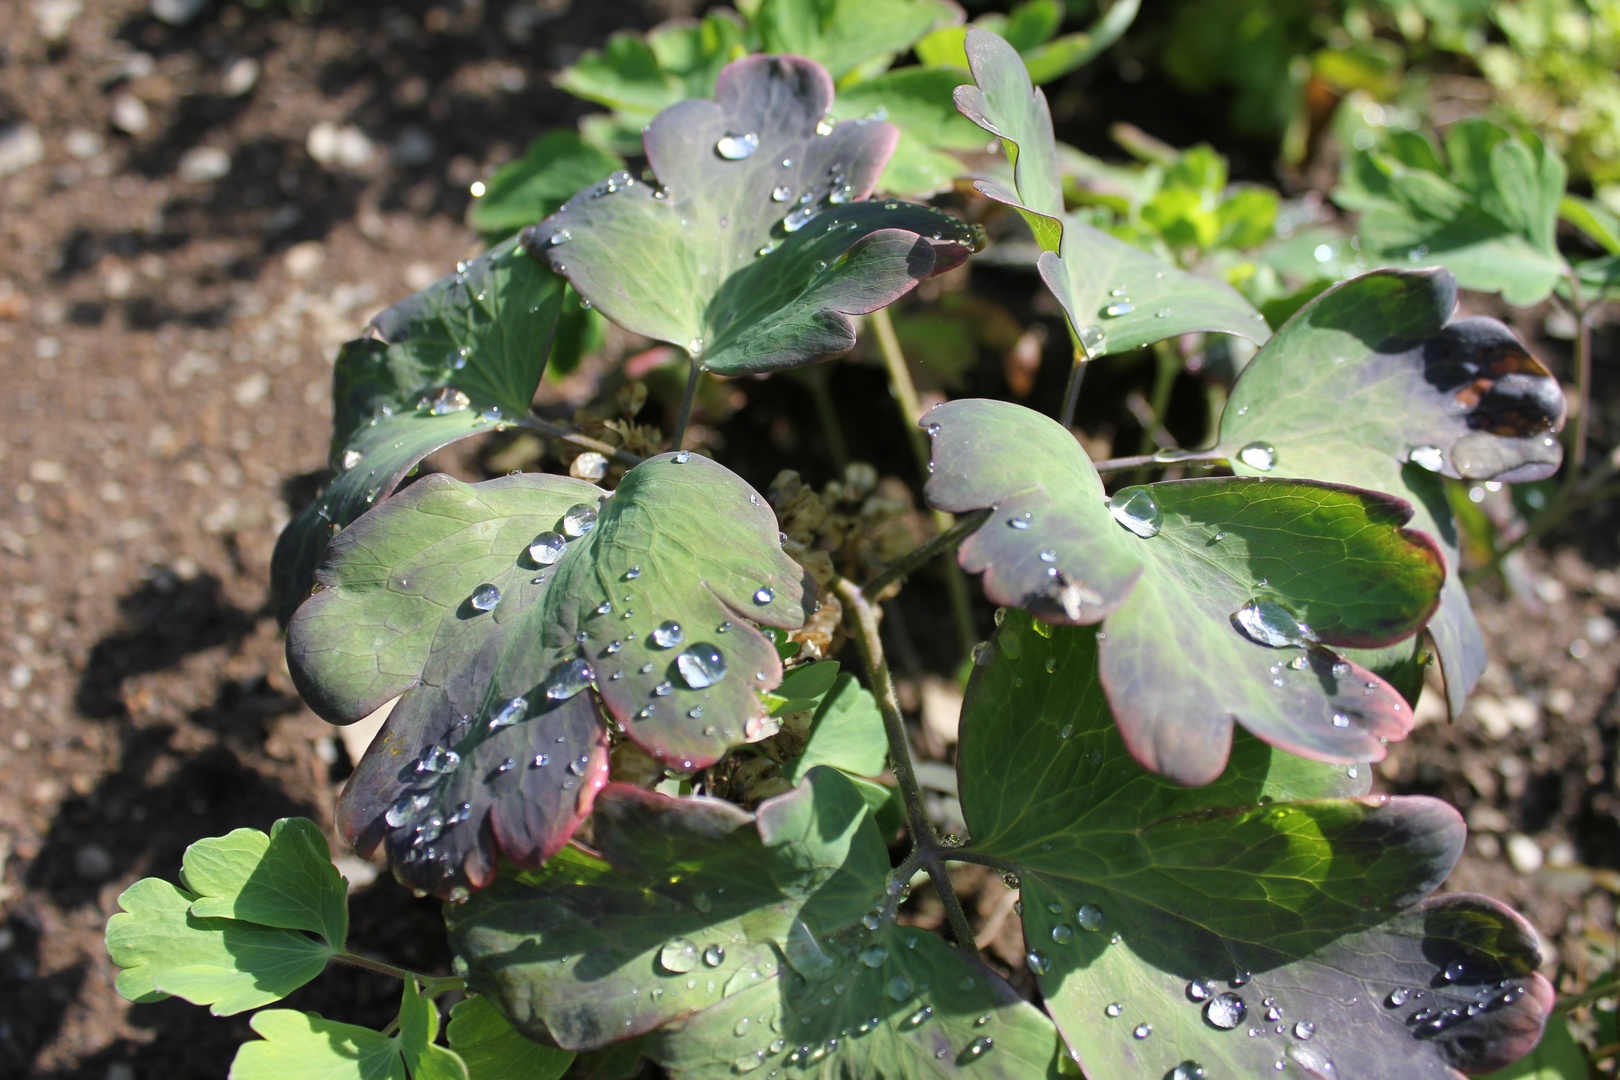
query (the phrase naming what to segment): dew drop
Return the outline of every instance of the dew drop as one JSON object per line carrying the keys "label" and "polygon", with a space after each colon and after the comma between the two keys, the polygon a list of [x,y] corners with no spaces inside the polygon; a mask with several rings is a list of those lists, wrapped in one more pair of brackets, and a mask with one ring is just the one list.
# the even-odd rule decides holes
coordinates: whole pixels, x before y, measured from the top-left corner
{"label": "dew drop", "polygon": [[696,945],[687,938],[676,937],[664,944],[659,953],[659,962],[668,971],[675,973],[686,973],[695,969],[698,962],[698,953]]}
{"label": "dew drop", "polygon": [[584,535],[595,527],[598,515],[596,508],[588,504],[581,503],[570,507],[563,516],[563,531],[569,538],[576,538]]}
{"label": "dew drop", "polygon": [[427,794],[418,793],[404,796],[389,807],[384,816],[386,824],[392,828],[400,828],[410,823],[419,812],[427,807],[431,800]]}
{"label": "dew drop", "polygon": [[896,1001],[904,1001],[912,995],[913,987],[909,979],[904,974],[898,974],[891,977],[885,984],[884,992],[890,998]]}
{"label": "dew drop", "polygon": [[1133,304],[1129,302],[1119,302],[1107,305],[1103,310],[1103,315],[1110,318],[1117,317],[1133,312],[1135,309]]}
{"label": "dew drop", "polygon": [[715,645],[699,642],[676,657],[676,667],[688,686],[694,689],[704,689],[720,681],[726,674],[728,669],[723,656]]}
{"label": "dew drop", "polygon": [[1196,1062],[1188,1060],[1183,1062],[1170,1071],[1166,1080],[1204,1080],[1206,1073],[1204,1068]]}
{"label": "dew drop", "polygon": [[520,695],[509,700],[501,708],[489,721],[489,727],[493,730],[513,725],[524,718],[527,713],[528,705],[527,699]]}
{"label": "dew drop", "polygon": [[1106,333],[1100,325],[1088,325],[1080,329],[1077,335],[1088,359],[1094,359],[1106,352]]}
{"label": "dew drop", "polygon": [[725,959],[725,949],[719,943],[709,945],[703,952],[702,959],[704,964],[710,967],[718,967]]}
{"label": "dew drop", "polygon": [[792,190],[786,186],[779,186],[774,188],[771,194],[772,200],[776,202],[787,202],[792,196]]}
{"label": "dew drop", "polygon": [[1148,1023],[1139,1023],[1133,1030],[1132,1034],[1135,1038],[1140,1040],[1149,1037],[1152,1032],[1152,1025]]}
{"label": "dew drop", "polygon": [[682,643],[684,639],[684,631],[680,624],[674,621],[664,621],[651,632],[650,637],[657,646],[665,649],[672,648]]}
{"label": "dew drop", "polygon": [[494,609],[500,602],[501,594],[498,588],[491,584],[485,584],[478,587],[470,598],[469,603],[475,610],[487,612]]}
{"label": "dew drop", "polygon": [[970,1059],[978,1058],[989,1051],[993,1045],[993,1038],[989,1036],[978,1036],[964,1049],[964,1055]]}
{"label": "dew drop", "polygon": [[1438,447],[1431,445],[1422,445],[1409,450],[1407,457],[1408,461],[1428,471],[1438,473],[1443,469],[1445,464],[1443,451]]}
{"label": "dew drop", "polygon": [[1316,1031],[1316,1026],[1313,1021],[1305,1020],[1300,1020],[1294,1025],[1293,1032],[1296,1038],[1303,1040],[1307,1040],[1313,1037]]}
{"label": "dew drop", "polygon": [[1134,486],[1124,488],[1114,494],[1108,503],[1109,511],[1116,521],[1139,537],[1150,538],[1158,534],[1162,526],[1162,513],[1147,487]]}
{"label": "dew drop", "polygon": [[540,566],[548,566],[558,561],[566,551],[566,538],[553,530],[538,534],[528,546],[528,554],[531,560]]}
{"label": "dew drop", "polygon": [[1042,975],[1050,971],[1050,961],[1048,957],[1038,950],[1030,950],[1026,955],[1026,961],[1029,968],[1035,975]]}
{"label": "dew drop", "polygon": [[761,604],[768,604],[772,602],[774,598],[774,590],[768,587],[761,587],[754,592],[753,598],[756,603]]}
{"label": "dew drop", "polygon": [[1207,1022],[1218,1029],[1229,1030],[1236,1028],[1243,1020],[1247,1013],[1247,1006],[1241,996],[1229,992],[1223,992],[1210,999],[1204,1008],[1204,1016]]}
{"label": "dew drop", "polygon": [[792,233],[801,229],[819,214],[819,210],[813,205],[797,206],[783,218],[782,226],[785,232]]}
{"label": "dew drop", "polygon": [[715,151],[721,157],[727,160],[741,160],[749,157],[759,149],[759,135],[753,131],[739,134],[728,132],[716,142]]}
{"label": "dew drop", "polygon": [[1262,441],[1256,441],[1245,445],[1239,450],[1238,457],[1243,464],[1260,471],[1269,472],[1276,467],[1278,456],[1275,447]]}
{"label": "dew drop", "polygon": [[1100,930],[1104,922],[1104,914],[1101,908],[1093,904],[1085,904],[1080,907],[1076,915],[1076,921],[1081,928],[1089,932],[1096,932]]}
{"label": "dew drop", "polygon": [[1105,1015],[1111,1018],[1118,1018],[1122,1013],[1123,1009],[1121,1003],[1111,1003],[1105,1007]]}
{"label": "dew drop", "polygon": [[418,772],[429,772],[443,774],[452,772],[459,766],[461,758],[457,752],[436,745],[419,761],[416,767]]}
{"label": "dew drop", "polygon": [[1213,986],[1210,980],[1199,978],[1188,983],[1185,992],[1189,1000],[1199,1002],[1207,1000],[1213,992]]}
{"label": "dew drop", "polygon": [[1052,928],[1051,933],[1052,940],[1058,944],[1066,944],[1072,941],[1074,936],[1074,932],[1072,928],[1066,924],[1058,924]]}
{"label": "dew drop", "polygon": [[573,697],[590,685],[594,676],[588,663],[582,659],[575,658],[560,665],[554,670],[547,682],[545,692],[548,699],[557,700],[565,700]]}
{"label": "dew drop", "polygon": [[1411,999],[1411,990],[1406,987],[1396,987],[1390,993],[1386,999],[1387,1007],[1396,1008],[1403,1006]]}
{"label": "dew drop", "polygon": [[1296,646],[1311,640],[1310,628],[1296,618],[1289,610],[1277,601],[1267,598],[1255,598],[1247,602],[1231,618],[1235,627],[1253,642],[1273,648]]}

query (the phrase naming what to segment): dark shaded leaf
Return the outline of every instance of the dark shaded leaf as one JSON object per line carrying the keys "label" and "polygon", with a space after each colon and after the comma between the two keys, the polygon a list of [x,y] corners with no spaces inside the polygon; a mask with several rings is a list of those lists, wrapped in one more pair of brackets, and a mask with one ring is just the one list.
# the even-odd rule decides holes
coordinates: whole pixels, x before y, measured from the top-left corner
{"label": "dark shaded leaf", "polygon": [[[1412,725],[1411,709],[1393,688],[1328,647],[1379,647],[1413,635],[1433,612],[1445,567],[1431,538],[1401,528],[1413,513],[1406,502],[1373,492],[1307,482],[1220,478],[1174,481],[1127,489],[1105,501],[1100,480],[1073,436],[1051,419],[1011,403],[964,399],[935,408],[923,419],[934,439],[934,471],[924,491],[931,506],[954,513],[992,506],[994,514],[958,551],[963,569],[984,573],[985,594],[996,603],[1024,607],[1048,622],[1103,625],[1103,680],[1127,745],[1145,766],[1186,784],[1208,783],[1224,767],[1234,721],[1277,746],[1324,760],[1343,762],[1381,760],[1386,740],[1403,738]],[[1259,603],[1258,615],[1281,612],[1275,648],[1243,629],[1244,611]]]}
{"label": "dark shaded leaf", "polygon": [[577,133],[555,128],[530,142],[523,156],[502,166],[489,178],[484,196],[473,200],[468,212],[469,225],[487,235],[506,235],[554,212],[576,191],[601,179],[623,166],[622,158],[587,144]]}
{"label": "dark shaded leaf", "polygon": [[319,934],[334,950],[343,948],[348,923],[345,882],[333,864],[324,834],[312,821],[300,817],[276,820],[269,834],[243,827],[221,837],[199,840],[186,848],[181,875],[188,889],[200,895],[190,908],[200,918],[220,917]]}
{"label": "dark shaded leaf", "polygon": [[797,366],[844,353],[855,343],[852,317],[891,303],[924,278],[957,265],[979,246],[977,230],[928,206],[865,201],[899,137],[893,126],[879,120],[850,121],[828,130],[825,124],[833,88],[825,70],[799,57],[754,56],[726,66],[717,83],[716,100],[686,100],[660,113],[645,134],[646,153],[657,181],[647,184],[622,173],[572,199],[561,211],[522,233],[526,247],[549,260],[598,310],[627,329],[682,346],[712,372],[731,375]]}
{"label": "dark shaded leaf", "polygon": [[782,679],[774,648],[747,620],[792,628],[804,619],[803,571],[780,551],[776,518],[747,484],[707,458],[684,453],[655,457],[627,473],[611,500],[591,484],[560,477],[524,473],[470,486],[439,475],[427,477],[335,538],[318,576],[321,587],[297,613],[288,631],[288,656],[295,683],[313,709],[332,722],[350,723],[404,694],[343,792],[338,820],[350,842],[366,853],[385,840],[395,874],[414,888],[444,894],[490,880],[497,847],[520,866],[537,865],[566,844],[607,775],[607,741],[596,694],[633,739],[676,770],[702,769],[731,746],[775,731],[757,694]]}
{"label": "dark shaded leaf", "polygon": [[375,317],[366,336],[344,345],[337,359],[333,375],[334,431],[329,458],[333,475],[319,498],[289,522],[277,542],[271,565],[271,587],[278,618],[284,623],[309,590],[316,565],[330,538],[396,489],[425,456],[449,444],[500,426],[503,419],[525,416],[550,350],[563,292],[563,281],[512,243],[503,244]]}
{"label": "dark shaded leaf", "polygon": [[1457,811],[1433,798],[1369,796],[1365,773],[1299,760],[1240,734],[1225,772],[1206,788],[1186,789],[1145,772],[1132,760],[1112,723],[1098,670],[1097,643],[1086,629],[1038,624],[1010,611],[996,635],[992,657],[974,670],[964,707],[959,764],[962,805],[975,850],[1019,874],[1025,934],[1048,1008],[1089,1076],[1159,1078],[1192,1061],[1214,1076],[1258,1076],[1296,1069],[1319,1080],[1360,1075],[1400,1080],[1498,1068],[1534,1045],[1553,999],[1529,924],[1494,901],[1465,895],[1431,896],[1459,855],[1465,831]]}
{"label": "dark shaded leaf", "polygon": [[487,998],[473,995],[452,1006],[447,1032],[448,1044],[466,1063],[471,1080],[558,1080],[576,1058],[574,1053],[537,1043],[516,1032]]}
{"label": "dark shaded leaf", "polygon": [[1438,538],[1450,567],[1438,612],[1431,623],[1454,717],[1485,666],[1484,644],[1459,578],[1455,524],[1435,473],[1472,480],[1528,481],[1553,475],[1562,457],[1555,435],[1562,425],[1566,409],[1559,384],[1503,324],[1484,318],[1453,319],[1457,285],[1449,270],[1434,269],[1375,271],[1331,288],[1303,307],[1245,367],[1222,416],[1219,448],[1239,474],[1289,476],[1356,485],[1405,497],[1415,508],[1414,526]]}
{"label": "dark shaded leaf", "polygon": [[988,969],[928,933],[894,925],[893,915],[900,891],[866,804],[849,780],[833,769],[816,769],[795,790],[761,804],[757,816],[708,798],[672,799],[622,785],[610,785],[597,800],[595,839],[603,859],[573,852],[536,872],[505,878],[448,916],[453,950],[469,964],[469,985],[497,1001],[516,1027],[583,1051],[650,1033],[643,1050],[680,1078],[719,1078],[761,1069],[810,1069],[815,1075],[877,1078],[972,1075],[1021,1079],[1053,1075],[1056,1044],[1049,1022]]}
{"label": "dark shaded leaf", "polygon": [[987,180],[974,183],[980,193],[1020,210],[1044,250],[1037,264],[1043,279],[1065,310],[1077,339],[1089,358],[1125,351],[1188,332],[1213,331],[1238,335],[1260,344],[1269,336],[1269,327],[1248,301],[1224,282],[1189,274],[1171,264],[1064,213],[1061,180],[1045,94],[1033,87],[1022,60],[1008,43],[990,32],[974,28],[967,32],[966,50],[976,84],[956,89],[957,107],[971,120],[1003,139],[1015,167],[1015,193]]}
{"label": "dark shaded leaf", "polygon": [[764,0],[755,16],[764,51],[802,55],[828,68],[833,78],[841,78],[858,67],[889,54],[902,53],[931,31],[963,22],[964,12],[953,0],[816,0],[810,4],[799,0]]}

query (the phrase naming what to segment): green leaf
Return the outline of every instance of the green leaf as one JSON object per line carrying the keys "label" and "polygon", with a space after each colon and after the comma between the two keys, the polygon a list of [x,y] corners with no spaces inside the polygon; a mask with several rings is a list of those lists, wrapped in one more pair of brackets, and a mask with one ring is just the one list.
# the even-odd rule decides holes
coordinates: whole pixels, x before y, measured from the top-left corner
{"label": "green leaf", "polygon": [[596,697],[640,745],[681,772],[706,767],[732,746],[775,730],[756,691],[776,687],[783,671],[774,649],[749,621],[789,628],[804,622],[807,582],[800,567],[780,551],[776,518],[752,488],[710,459],[684,452],[654,457],[626,474],[611,499],[592,485],[562,477],[523,473],[469,486],[439,474],[425,478],[334,539],[318,577],[321,588],[295,615],[288,632],[288,659],[295,683],[315,712],[336,723],[350,723],[404,694],[350,780],[339,804],[339,824],[350,843],[367,854],[384,841],[396,874],[413,887],[444,896],[486,883],[494,873],[496,848],[522,867],[537,865],[566,844],[607,775],[607,738]]}
{"label": "green leaf", "polygon": [[858,776],[871,776],[881,773],[885,767],[888,747],[881,717],[874,698],[850,674],[838,675],[836,682],[819,705],[813,718],[809,740],[802,755],[786,765],[782,775],[796,783],[817,766],[828,765]]}
{"label": "green leaf", "polygon": [[873,1078],[971,1075],[1022,1079],[1054,1075],[1057,1045],[1049,1022],[985,966],[929,934],[894,924],[889,857],[866,804],[849,780],[833,769],[817,769],[796,789],[762,804],[756,816],[709,798],[670,799],[620,784],[598,797],[595,839],[602,861],[579,854],[498,883],[448,914],[453,952],[468,962],[470,986],[499,1000],[514,1026],[582,1051],[649,1034],[644,1051],[682,1080],[809,1067],[816,1075]]}
{"label": "green leaf", "polygon": [[840,665],[835,660],[805,665],[789,673],[775,692],[766,697],[773,717],[817,708],[822,698],[832,687],[837,678]]}
{"label": "green leaf", "polygon": [[1431,626],[1455,717],[1486,663],[1483,642],[1458,574],[1457,531],[1435,473],[1474,480],[1528,481],[1553,475],[1562,451],[1553,435],[1562,425],[1565,407],[1559,384],[1504,325],[1485,318],[1451,319],[1456,303],[1456,281],[1446,269],[1377,271],[1339,284],[1310,302],[1252,359],[1237,382],[1222,417],[1219,448],[1239,474],[1291,476],[1360,486],[1401,496],[1415,507],[1414,526],[1439,540],[1449,569],[1439,609]]}
{"label": "green leaf", "polygon": [[221,917],[318,934],[334,949],[343,948],[347,930],[346,885],[332,862],[327,842],[318,825],[302,817],[276,820],[269,835],[250,828],[237,829],[223,837],[203,839],[190,845],[184,854],[182,874],[187,888],[200,896],[191,906],[192,914],[202,918]]}
{"label": "green leaf", "polygon": [[1545,298],[1566,270],[1554,238],[1566,171],[1556,153],[1535,135],[1516,136],[1490,121],[1476,118],[1457,122],[1444,137],[1444,159],[1418,136],[1408,135],[1394,146],[1358,152],[1346,165],[1333,198],[1342,206],[1362,213],[1359,229],[1362,252],[1368,259],[1400,264],[1429,260],[1447,266],[1465,288],[1500,292],[1509,304],[1527,305]]}
{"label": "green leaf", "polygon": [[586,143],[577,133],[555,128],[530,142],[523,156],[502,166],[490,178],[484,195],[472,202],[468,214],[469,225],[485,234],[507,234],[555,212],[572,194],[623,167],[622,159]]}
{"label": "green leaf", "polygon": [[[1431,538],[1401,529],[1413,511],[1406,502],[1373,492],[1299,481],[1210,477],[1125,489],[1106,501],[1100,480],[1074,437],[1055,421],[1011,403],[964,399],[935,408],[923,419],[933,437],[934,469],[924,494],[934,508],[959,513],[990,506],[996,512],[958,551],[964,570],[984,574],[985,593],[993,602],[1026,608],[1045,621],[1103,625],[1103,681],[1127,744],[1144,766],[1186,784],[1208,783],[1224,768],[1234,721],[1273,744],[1319,759],[1342,762],[1380,760],[1386,740],[1403,738],[1412,726],[1411,709],[1393,688],[1328,647],[1378,647],[1413,635],[1434,609],[1445,567]],[[1271,645],[1255,626],[1255,616],[1274,624]]]}
{"label": "green leaf", "polygon": [[1590,1072],[1584,1051],[1571,1035],[1567,1022],[1559,1017],[1553,1017],[1547,1024],[1540,1042],[1528,1054],[1513,1065],[1485,1076],[1480,1080],[1589,1080]]}
{"label": "green leaf", "polygon": [[330,538],[394,491],[428,454],[459,440],[500,427],[504,418],[525,416],[549,354],[563,292],[563,281],[509,241],[375,317],[366,336],[344,345],[337,359],[333,375],[334,431],[329,458],[333,474],[321,496],[290,522],[277,541],[271,564],[272,593],[278,617],[284,623],[311,588],[315,567]]}
{"label": "green leaf", "polygon": [[962,9],[946,0],[763,0],[755,19],[764,52],[805,56],[827,68],[834,79],[838,79],[870,60],[905,51],[930,32],[962,22]]}
{"label": "green leaf", "polygon": [[1620,220],[1600,204],[1577,196],[1565,194],[1559,203],[1559,217],[1573,225],[1612,256],[1620,255]]}
{"label": "green leaf", "polygon": [[977,28],[967,31],[967,50],[976,86],[959,87],[955,95],[959,110],[986,130],[1002,137],[1015,164],[1015,194],[987,180],[974,183],[977,191],[1020,210],[1044,250],[1037,264],[1044,282],[1064,308],[1074,334],[1089,358],[1132,349],[1188,332],[1211,331],[1235,334],[1261,344],[1270,334],[1264,318],[1227,283],[1189,274],[1154,256],[1064,213],[1061,181],[1049,113],[1044,94],[1032,86],[1018,54],[1004,40]]}
{"label": "green leaf", "polygon": [[108,920],[105,943],[113,963],[122,969],[114,982],[119,993],[130,1001],[149,1002],[173,995],[199,1005],[210,1005],[213,1015],[230,1015],[276,1001],[319,975],[336,950],[294,930],[261,926],[232,919],[198,918],[188,910],[200,898],[159,879],[146,877],[131,885],[117,900],[122,909]]}
{"label": "green leaf", "polygon": [[575,1057],[574,1053],[534,1042],[515,1031],[487,997],[474,996],[463,999],[451,1009],[447,1032],[449,1045],[465,1061],[471,1080],[555,1080],[564,1074]]}
{"label": "green leaf", "polygon": [[367,1028],[326,1020],[316,1014],[287,1010],[266,1010],[253,1015],[249,1025],[263,1038],[245,1043],[238,1049],[229,1074],[230,1080],[469,1080],[469,1068],[455,1052],[433,1044],[438,1026],[437,1008],[420,994],[413,979],[405,982],[399,1021],[400,1033],[392,1038]]}
{"label": "green leaf", "polygon": [[909,67],[889,72],[840,91],[832,106],[831,114],[841,122],[870,117],[888,120],[900,133],[891,158],[876,185],[881,190],[912,197],[924,197],[950,188],[955,178],[963,172],[962,162],[944,151],[979,151],[986,142],[979,128],[961,115],[954,106],[953,91],[963,80],[960,70],[938,67]]}
{"label": "green leaf", "polygon": [[973,839],[969,850],[1019,874],[1027,957],[1048,1008],[1088,1076],[1163,1078],[1185,1062],[1218,1076],[1272,1076],[1278,1062],[1312,1077],[1365,1076],[1404,1080],[1499,1067],[1533,1045],[1553,1000],[1552,986],[1538,973],[1536,934],[1522,918],[1491,900],[1463,895],[1429,897],[1457,860],[1466,831],[1455,809],[1429,797],[1366,797],[1369,779],[1344,768],[1305,762],[1240,735],[1225,772],[1209,786],[1187,789],[1142,771],[1110,722],[1094,636],[1083,628],[1051,627],[1010,611],[966,692],[959,761],[962,808]]}
{"label": "green leaf", "polygon": [[832,100],[832,84],[825,71],[801,58],[757,56],[735,62],[721,72],[714,101],[691,99],[669,108],[652,121],[645,135],[646,152],[657,182],[641,183],[623,172],[570,200],[561,211],[523,233],[527,249],[546,258],[603,314],[627,329],[682,346],[708,370],[728,376],[798,366],[847,352],[855,341],[851,315],[866,314],[895,300],[923,279],[957,265],[980,245],[976,229],[927,206],[866,201],[899,136],[892,124],[874,120],[849,121],[818,135]]}
{"label": "green leaf", "polygon": [[1085,32],[1066,35],[1020,51],[1032,81],[1037,84],[1049,83],[1087,64],[1116,43],[1130,26],[1139,10],[1139,0],[1116,0]]}

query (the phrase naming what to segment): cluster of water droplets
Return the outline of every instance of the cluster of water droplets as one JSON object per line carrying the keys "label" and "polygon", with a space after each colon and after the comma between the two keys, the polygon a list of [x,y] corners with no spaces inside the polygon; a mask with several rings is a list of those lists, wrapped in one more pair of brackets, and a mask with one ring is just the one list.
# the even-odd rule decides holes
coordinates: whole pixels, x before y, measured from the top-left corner
{"label": "cluster of water droplets", "polygon": [[[1522,998],[1527,991],[1519,980],[1491,978],[1467,961],[1458,960],[1450,962],[1442,974],[1445,982],[1456,989],[1447,996],[1462,1003],[1447,1005],[1442,1003],[1438,996],[1421,987],[1396,986],[1386,996],[1382,1003],[1387,1010],[1398,1010],[1412,1005],[1403,1022],[1420,1038],[1431,1038],[1478,1016],[1510,1006]],[[1470,983],[1472,992],[1458,984]]]}

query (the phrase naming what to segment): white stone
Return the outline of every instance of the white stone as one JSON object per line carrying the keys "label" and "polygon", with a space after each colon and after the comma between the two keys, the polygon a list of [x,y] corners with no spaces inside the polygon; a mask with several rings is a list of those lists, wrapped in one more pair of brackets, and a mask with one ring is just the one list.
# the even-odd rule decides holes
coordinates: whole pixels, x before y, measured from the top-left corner
{"label": "white stone", "polygon": [[335,165],[351,169],[363,167],[373,159],[375,149],[370,139],[357,127],[351,124],[340,127],[329,121],[321,121],[312,127],[306,140],[306,150],[314,160],[323,165]]}
{"label": "white stone", "polygon": [[208,0],[151,0],[150,9],[153,16],[164,22],[177,26],[184,25],[192,21],[208,5]]}
{"label": "white stone", "polygon": [[1517,873],[1528,875],[1534,873],[1542,867],[1544,860],[1543,852],[1533,839],[1521,833],[1511,833],[1505,839],[1505,846],[1509,862]]}
{"label": "white stone", "polygon": [[99,134],[82,128],[71,129],[63,138],[63,147],[69,155],[80,160],[86,160],[100,154],[104,147],[104,140]]}
{"label": "white stone", "polygon": [[0,131],[0,176],[12,175],[39,162],[44,157],[44,145],[38,129],[32,123],[20,123]]}
{"label": "white stone", "polygon": [[127,91],[121,91],[113,97],[111,111],[111,121],[116,128],[130,135],[138,135],[146,131],[150,124],[150,115],[146,106],[138,97]]}
{"label": "white stone", "polygon": [[226,68],[221,81],[221,88],[226,95],[232,97],[240,97],[251,91],[260,76],[261,68],[258,61],[250,57],[238,57]]}
{"label": "white stone", "polygon": [[196,184],[209,183],[223,178],[230,172],[232,163],[228,151],[218,147],[200,146],[190,150],[181,158],[176,173],[182,181]]}
{"label": "white stone", "polygon": [[289,247],[283,258],[284,267],[289,276],[296,278],[304,278],[312,275],[318,271],[324,262],[324,250],[318,241],[305,241]]}
{"label": "white stone", "polygon": [[34,0],[33,11],[40,35],[47,42],[53,44],[59,43],[66,39],[73,23],[83,11],[82,0]]}

